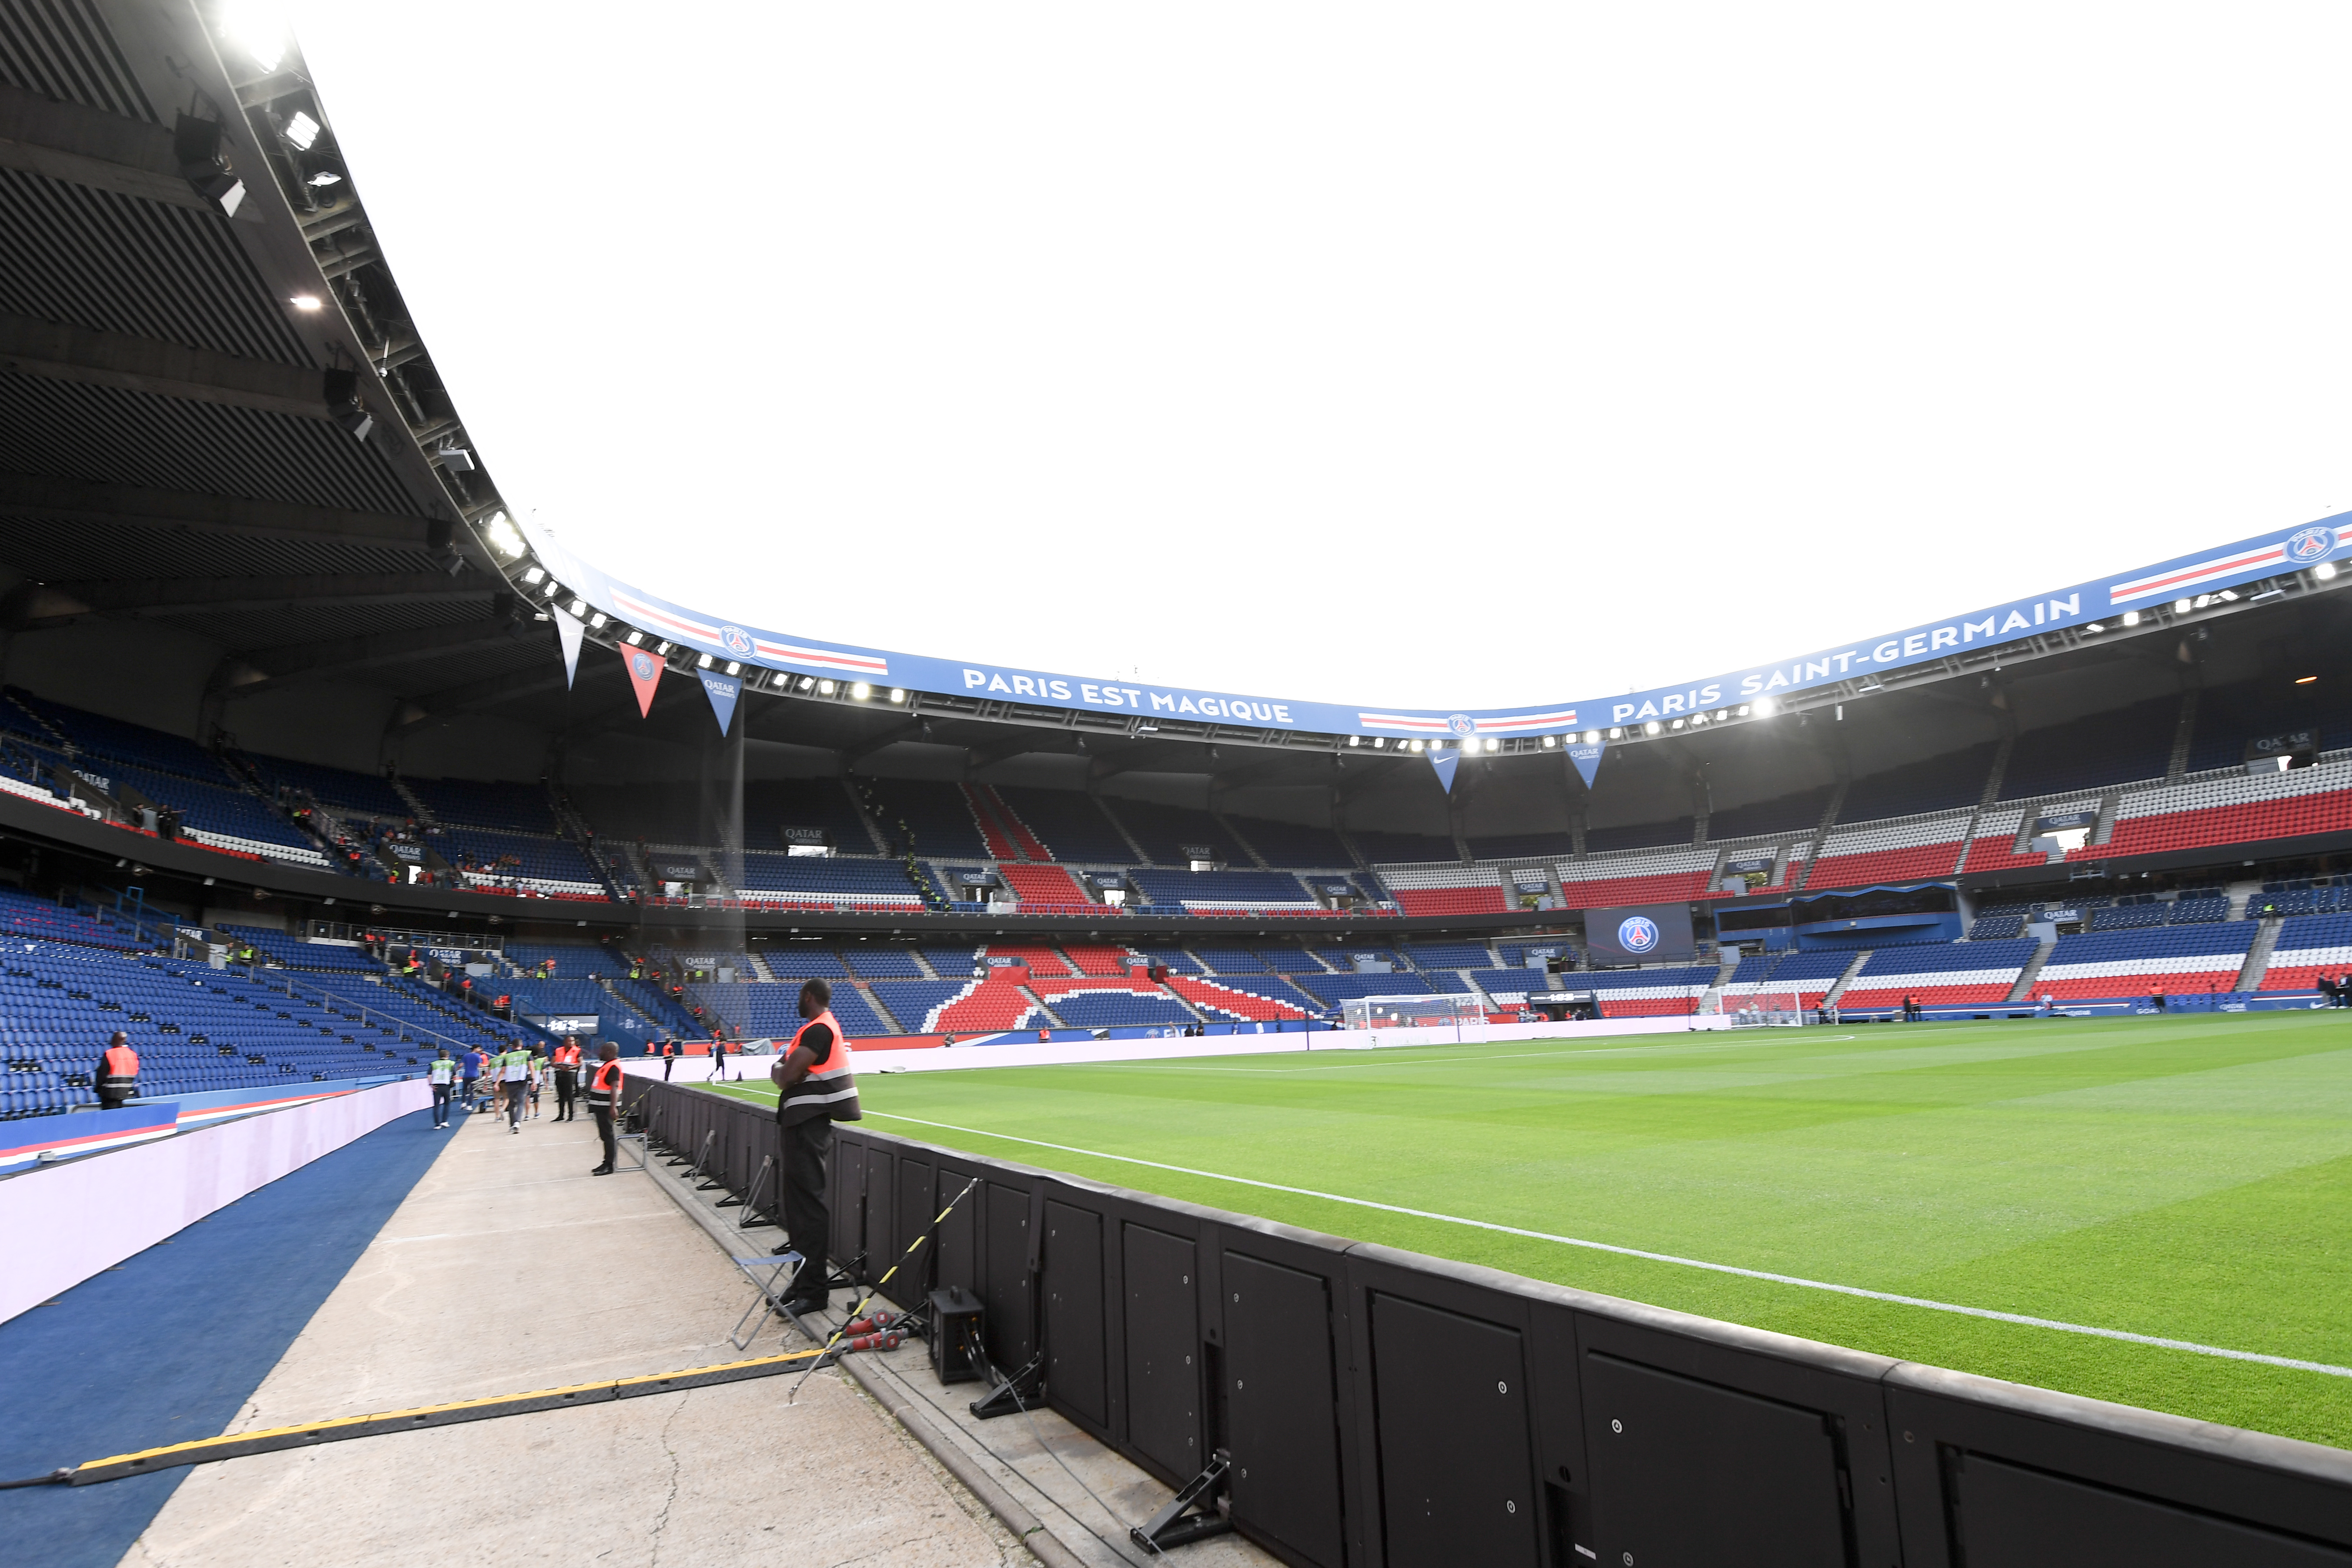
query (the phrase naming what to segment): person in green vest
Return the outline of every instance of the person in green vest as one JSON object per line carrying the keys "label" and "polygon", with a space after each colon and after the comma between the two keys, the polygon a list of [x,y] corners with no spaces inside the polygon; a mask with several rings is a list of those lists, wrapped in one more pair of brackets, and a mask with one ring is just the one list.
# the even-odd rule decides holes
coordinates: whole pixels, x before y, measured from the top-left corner
{"label": "person in green vest", "polygon": [[519,1134],[521,1117],[530,1086],[531,1071],[531,1053],[517,1041],[497,1058],[500,1091],[504,1095],[510,1132]]}
{"label": "person in green vest", "polygon": [[456,1090],[457,1065],[445,1044],[429,1068],[429,1078],[432,1088],[433,1127],[446,1131],[449,1124],[449,1102]]}
{"label": "person in green vest", "polygon": [[530,1119],[537,1120],[541,1113],[541,1090],[548,1077],[550,1063],[543,1046],[534,1046],[532,1049],[528,1095]]}

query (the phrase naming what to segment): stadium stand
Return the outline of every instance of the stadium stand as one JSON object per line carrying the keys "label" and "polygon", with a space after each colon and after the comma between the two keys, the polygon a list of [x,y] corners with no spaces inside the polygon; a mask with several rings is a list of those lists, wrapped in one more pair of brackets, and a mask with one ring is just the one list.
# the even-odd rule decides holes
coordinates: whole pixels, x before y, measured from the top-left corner
{"label": "stadium stand", "polygon": [[839,853],[861,856],[874,851],[874,842],[859,812],[837,778],[745,781],[742,793],[743,844],[747,849],[780,848],[789,842],[786,828],[817,829]]}
{"label": "stadium stand", "polygon": [[1819,826],[1829,806],[1834,785],[1824,785],[1813,789],[1715,811],[1708,818],[1707,836],[1710,844],[1743,838],[1793,833],[1809,833]]}
{"label": "stadium stand", "polygon": [[2126,793],[2119,801],[2114,829],[2105,845],[2086,845],[2068,858],[2087,859],[2213,847],[2338,831],[2352,826],[2352,763],[2336,762],[2284,773],[2230,775]]}
{"label": "stadium stand", "polygon": [[462,875],[467,886],[483,889],[528,889],[559,896],[599,900],[609,898],[603,880],[579,847],[558,837],[466,827],[448,827],[428,834],[428,841]]}
{"label": "stadium stand", "polygon": [[[789,1039],[803,1022],[798,1012],[798,984],[793,984],[751,982],[730,984],[689,984],[688,994],[711,1016],[741,1030],[742,1038]],[[864,994],[847,983],[834,987],[829,1005],[850,1038],[889,1036],[898,1032],[871,1008]]]}
{"label": "stadium stand", "polygon": [[[761,950],[761,957],[769,971],[780,980],[789,979],[824,978],[830,981],[848,978],[849,973],[841,953],[818,942],[773,942]],[[908,973],[920,974],[908,962]]]}
{"label": "stadium stand", "polygon": [[1507,909],[1500,872],[1496,868],[1451,862],[1412,866],[1383,865],[1380,872],[1402,914],[1423,916],[1500,912]]}
{"label": "stadium stand", "polygon": [[1961,868],[1969,873],[2045,868],[2049,861],[2045,853],[2029,848],[2019,854],[2014,847],[2027,813],[2027,807],[1988,808],[1979,816]]}
{"label": "stadium stand", "polygon": [[1106,944],[1064,942],[1058,950],[1078,973],[1087,975],[1125,978],[1135,969],[1146,962],[1129,949]]}
{"label": "stadium stand", "polygon": [[332,811],[401,821],[415,818],[415,811],[386,778],[341,769],[255,754],[249,759],[266,784],[306,796]]}
{"label": "stadium stand", "polygon": [[883,911],[920,908],[922,900],[908,879],[901,863],[877,858],[859,858],[833,856],[796,856],[761,851],[743,853],[740,895],[746,901],[777,905]]}
{"label": "stadium stand", "polygon": [[1282,977],[1270,975],[1194,977],[1171,974],[1168,987],[1201,1009],[1228,1017],[1260,1020],[1324,1016],[1329,1005]]}
{"label": "stadium stand", "polygon": [[1203,810],[1122,798],[1111,804],[1117,817],[1155,866],[1183,867],[1192,858],[1188,849],[1202,847],[1213,851],[1210,858],[1231,866],[1248,867],[1255,863],[1210,813]]}
{"label": "stadium stand", "polygon": [[2259,988],[2263,991],[2304,990],[2315,988],[2322,976],[2339,981],[2352,969],[2352,915],[2335,913],[2295,916],[2283,921]]}
{"label": "stadium stand", "polygon": [[1180,906],[1192,912],[1279,910],[1314,914],[1324,910],[1291,873],[1247,870],[1191,871],[1147,868],[1132,872],[1131,881],[1152,907]]}
{"label": "stadium stand", "polygon": [[1481,860],[1543,860],[1565,858],[1575,853],[1572,835],[1563,831],[1467,837],[1474,858]]}
{"label": "stadium stand", "polygon": [[2021,933],[2025,920],[2024,914],[2008,914],[1981,915],[1973,921],[1969,931],[1969,940],[1972,942],[1991,941],[2017,937]]}
{"label": "stadium stand", "polygon": [[2061,937],[2032,985],[2032,996],[2048,994],[2060,1000],[2143,995],[2152,992],[2180,993],[2231,990],[2243,968],[2258,926],[2254,921],[2235,921]]}
{"label": "stadium stand", "polygon": [[924,978],[924,973],[908,949],[861,944],[845,950],[841,956],[858,977],[870,980],[890,978]]}
{"label": "stadium stand", "polygon": [[980,984],[974,979],[953,980],[889,980],[874,982],[870,992],[906,1033],[940,1033],[938,1018],[939,1010]]}
{"label": "stadium stand", "polygon": [[1873,951],[1840,998],[1842,1011],[1898,1007],[1906,995],[1921,1005],[1981,1005],[2005,1001],[2039,945],[2031,940],[1998,942],[1915,944]]}
{"label": "stadium stand", "polygon": [[2167,697],[2080,717],[2060,724],[2025,731],[2017,738],[2003,775],[2000,799],[2013,801],[2164,776],[2169,759],[2179,713],[2179,698]]}
{"label": "stadium stand", "polygon": [[180,736],[53,702],[12,687],[5,694],[19,711],[35,721],[34,726],[7,723],[5,714],[0,714],[0,725],[27,734],[28,738],[122,763],[210,783],[222,783],[224,773],[218,759],[194,742]]}
{"label": "stadium stand", "polygon": [[1718,971],[1712,966],[1687,966],[1637,970],[1603,972],[1578,976],[1578,987],[1592,989],[1602,1017],[1679,1016],[1696,1013],[1699,1000],[1716,980]]}
{"label": "stadium stand", "polygon": [[1805,886],[1808,890],[1867,886],[1878,883],[1912,881],[1951,876],[1958,867],[1973,814],[1963,812],[1832,829],[1822,838]]}
{"label": "stadium stand", "polygon": [[1705,897],[1719,853],[1716,849],[1679,847],[1603,856],[1592,855],[1580,861],[1562,862],[1556,868],[1567,907],[1576,909],[1688,900]]}
{"label": "stadium stand", "polygon": [[1164,965],[1174,974],[1192,975],[1214,972],[1214,964],[1207,964],[1181,947],[1145,945],[1135,948],[1150,963]]}
{"label": "stadium stand", "polygon": [[1049,1009],[1068,1027],[1154,1026],[1184,1026],[1199,1021],[1195,1015],[1176,999],[1160,991],[1150,994],[1099,990],[1042,996]]}
{"label": "stadium stand", "polygon": [[1059,865],[1022,865],[1001,862],[997,869],[1024,910],[1097,910],[1107,914],[1118,912],[1091,900],[1067,869]]}
{"label": "stadium stand", "polygon": [[996,787],[992,793],[1050,853],[1033,857],[1066,862],[1125,867],[1136,858],[1123,836],[1091,796],[1080,792],[1007,785]]}
{"label": "stadium stand", "polygon": [[1347,833],[1367,862],[1373,864],[1420,864],[1460,859],[1459,850],[1451,837],[1409,833],[1349,827]]}
{"label": "stadium stand", "polygon": [[1485,944],[1466,942],[1454,942],[1412,941],[1400,945],[1398,950],[1417,968],[1423,970],[1438,969],[1450,970],[1480,969],[1495,966],[1495,956]]}
{"label": "stadium stand", "polygon": [[1588,856],[1635,849],[1661,849],[1691,846],[1696,832],[1696,817],[1686,816],[1660,822],[1586,829],[1585,838]]}
{"label": "stadium stand", "polygon": [[992,942],[984,950],[983,960],[1009,960],[1035,977],[1057,977],[1069,975],[1074,973],[1069,963],[1051,946],[1039,944]]}
{"label": "stadium stand", "polygon": [[984,841],[968,802],[958,784],[929,781],[878,780],[864,781],[879,808],[877,824],[895,854],[909,850],[928,858],[952,858],[983,860],[996,858]]}
{"label": "stadium stand", "polygon": [[1297,868],[1345,868],[1353,865],[1353,858],[1335,831],[1326,827],[1258,818],[1227,817],[1230,824],[1272,867]]}
{"label": "stadium stand", "polygon": [[2240,767],[2249,742],[2293,731],[2316,730],[2324,745],[2337,744],[2341,737],[2352,734],[2352,684],[2329,679],[2299,685],[2291,675],[2275,675],[2207,688],[2200,695],[2185,769],[2189,773]]}
{"label": "stadium stand", "polygon": [[[1794,992],[1805,1006],[1814,1005],[1833,987],[1855,960],[1855,952],[1849,951],[1817,951],[1744,958],[1724,990],[1726,1000],[1764,993]],[[1759,979],[1742,974],[1751,964],[1769,965]],[[1585,977],[1579,975],[1576,984],[1581,984]]]}
{"label": "stadium stand", "polygon": [[1839,812],[1839,822],[1857,824],[1974,807],[1981,801],[1999,744],[1988,741],[1979,745],[1859,776],[1850,782]]}
{"label": "stadium stand", "polygon": [[559,831],[544,785],[444,778],[440,779],[403,779],[410,790],[427,807],[436,821],[446,826],[480,827],[552,837]]}

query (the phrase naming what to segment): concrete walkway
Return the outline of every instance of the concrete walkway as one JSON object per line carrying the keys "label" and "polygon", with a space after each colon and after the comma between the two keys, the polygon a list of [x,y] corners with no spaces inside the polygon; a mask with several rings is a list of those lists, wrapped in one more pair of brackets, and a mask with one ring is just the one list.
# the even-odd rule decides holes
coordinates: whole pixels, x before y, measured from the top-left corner
{"label": "concrete walkway", "polygon": [[[791,1562],[797,1568],[866,1563],[921,1568],[1032,1563],[1029,1554],[838,1370],[815,1374],[788,1406],[789,1379],[767,1379],[242,1458],[195,1468],[122,1561],[139,1568],[389,1568],[395,1564],[712,1564]],[[552,1108],[514,1134],[483,1115],[445,1134],[450,1143],[261,1385],[232,1431],[738,1360],[725,1335],[751,1295],[740,1274],[646,1175],[587,1176],[598,1155],[592,1121],[555,1124]]]}

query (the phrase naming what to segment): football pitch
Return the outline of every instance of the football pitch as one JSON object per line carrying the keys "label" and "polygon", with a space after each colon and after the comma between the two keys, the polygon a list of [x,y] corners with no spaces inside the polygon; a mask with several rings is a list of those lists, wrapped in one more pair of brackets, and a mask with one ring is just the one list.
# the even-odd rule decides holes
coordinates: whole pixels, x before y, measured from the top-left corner
{"label": "football pitch", "polygon": [[[1818,1341],[2352,1448],[2352,1014],[2317,1013],[1808,1028],[893,1075],[884,1052],[860,1058],[859,1089],[870,1127],[955,1148]],[[772,1100],[764,1083],[727,1091]]]}

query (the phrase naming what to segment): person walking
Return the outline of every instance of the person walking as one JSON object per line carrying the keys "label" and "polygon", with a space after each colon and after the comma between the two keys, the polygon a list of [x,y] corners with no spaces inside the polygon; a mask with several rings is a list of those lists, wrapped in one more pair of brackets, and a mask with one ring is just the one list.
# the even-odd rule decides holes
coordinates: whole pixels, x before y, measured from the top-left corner
{"label": "person walking", "polygon": [[669,1080],[676,1058],[678,1051],[678,1044],[674,1040],[665,1040],[660,1047],[663,1058],[663,1078],[666,1082]]}
{"label": "person walking", "polygon": [[500,1092],[503,1096],[510,1131],[518,1135],[529,1084],[530,1059],[529,1052],[518,1042],[498,1058]]}
{"label": "person walking", "polygon": [[786,1307],[795,1312],[822,1310],[830,1303],[825,1282],[830,1219],[826,1198],[826,1173],[834,1142],[834,1121],[862,1120],[853,1077],[851,1046],[830,1008],[830,986],[824,979],[809,979],[801,988],[797,1009],[803,1021],[783,1057],[769,1070],[781,1093],[775,1116],[780,1129],[783,1217],[790,1247],[803,1256]]}
{"label": "person walking", "polygon": [[575,1037],[568,1036],[552,1052],[552,1063],[558,1106],[557,1122],[568,1121],[575,1118],[579,1074],[582,1053]]}
{"label": "person walking", "polygon": [[723,1037],[714,1037],[712,1050],[714,1068],[710,1078],[715,1081],[725,1081],[725,1063],[727,1056],[727,1042]]}
{"label": "person walking", "polygon": [[540,1118],[541,1090],[550,1071],[550,1061],[543,1049],[535,1047],[532,1053],[531,1075],[529,1080],[528,1100],[530,1119],[536,1120]]}
{"label": "person walking", "polygon": [[457,1085],[457,1064],[444,1044],[430,1065],[429,1075],[432,1090],[433,1126],[437,1130],[446,1130],[448,1125],[448,1107]]}
{"label": "person walking", "polygon": [[469,1115],[475,1112],[478,1101],[479,1080],[487,1066],[488,1058],[478,1048],[468,1047],[460,1060],[460,1077],[463,1089],[462,1101],[465,1111]]}
{"label": "person walking", "polygon": [[599,1064],[592,1074],[586,1098],[602,1143],[603,1162],[590,1173],[593,1176],[614,1173],[616,1151],[615,1125],[622,1106],[626,1077],[620,1064],[618,1046],[608,1042],[599,1047]]}
{"label": "person walking", "polygon": [[136,1095],[140,1065],[138,1056],[130,1045],[126,1032],[119,1030],[113,1033],[100,1059],[94,1083],[101,1110],[116,1110]]}

